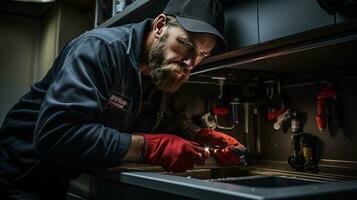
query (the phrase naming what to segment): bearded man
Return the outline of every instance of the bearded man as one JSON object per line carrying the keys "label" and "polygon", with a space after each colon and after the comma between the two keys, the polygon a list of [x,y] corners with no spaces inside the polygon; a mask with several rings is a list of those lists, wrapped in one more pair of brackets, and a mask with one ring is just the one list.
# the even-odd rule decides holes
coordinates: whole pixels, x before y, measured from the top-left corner
{"label": "bearded man", "polygon": [[42,80],[32,85],[31,90],[21,98],[8,113],[1,128],[0,137],[0,196],[12,199],[65,199],[67,189],[70,181],[86,171],[95,171],[118,166],[125,162],[143,163],[162,166],[166,171],[181,172],[192,168],[196,165],[203,165],[209,154],[200,145],[207,143],[224,146],[228,147],[217,154],[216,158],[226,164],[237,164],[240,160],[233,153],[230,147],[242,145],[233,138],[217,131],[206,129],[191,130],[183,134],[186,139],[167,132],[156,132],[164,111],[167,95],[176,91],[188,78],[191,70],[205,58],[209,56],[215,47],[226,47],[226,42],[222,34],[224,20],[221,6],[218,0],[170,0],[163,13],[153,19],[147,19],[140,23],[126,25],[118,27],[94,29],[85,33],[69,42],[61,51],[50,70]]}

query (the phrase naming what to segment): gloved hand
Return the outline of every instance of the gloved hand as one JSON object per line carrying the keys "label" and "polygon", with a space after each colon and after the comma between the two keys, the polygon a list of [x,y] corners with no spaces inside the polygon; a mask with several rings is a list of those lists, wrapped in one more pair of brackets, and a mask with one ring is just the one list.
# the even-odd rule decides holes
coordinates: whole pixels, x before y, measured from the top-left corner
{"label": "gloved hand", "polygon": [[231,146],[235,147],[244,146],[240,143],[234,138],[226,134],[216,131],[212,129],[204,128],[197,132],[192,139],[194,141],[198,143],[203,146],[205,144],[211,145],[216,146],[214,145],[226,147],[227,146]]}
{"label": "gloved hand", "polygon": [[241,163],[245,165],[247,164],[245,160],[246,148],[243,146],[238,147],[229,146],[227,147],[219,149],[211,148],[210,151],[210,155],[215,158],[218,163],[221,164],[227,165],[234,164],[241,164]]}
{"label": "gloved hand", "polygon": [[[193,141],[198,142],[201,146],[206,145],[213,146],[213,148],[210,148],[210,155],[215,158],[218,163],[229,165],[227,164],[236,164],[245,163],[245,159],[246,149],[243,145],[234,138],[226,134],[210,129],[205,128],[197,132],[192,139]],[[215,146],[220,146],[216,149]]]}
{"label": "gloved hand", "polygon": [[177,136],[169,134],[144,134],[145,144],[144,163],[155,165],[159,165],[163,167],[166,171],[171,172],[183,172],[189,169],[193,169],[195,164],[200,165],[204,165],[205,161],[209,156],[209,152],[207,152],[196,143],[185,140]]}

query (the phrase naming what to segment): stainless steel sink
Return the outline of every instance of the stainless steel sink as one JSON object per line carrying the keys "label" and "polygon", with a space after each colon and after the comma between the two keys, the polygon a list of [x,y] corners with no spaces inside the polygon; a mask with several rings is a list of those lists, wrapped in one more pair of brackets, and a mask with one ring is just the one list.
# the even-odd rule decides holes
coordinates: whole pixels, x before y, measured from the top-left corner
{"label": "stainless steel sink", "polygon": [[269,176],[252,176],[248,177],[230,178],[219,179],[215,180],[215,181],[233,184],[252,187],[263,187],[270,188],[281,187],[298,186],[312,184],[320,183],[321,182],[310,180],[300,179],[289,177]]}
{"label": "stainless steel sink", "polygon": [[357,180],[343,175],[324,173],[319,173],[315,174],[304,172],[296,172],[283,167],[279,168],[272,168],[273,165],[267,167],[254,165],[246,166],[215,166],[202,166],[203,168],[198,168],[182,173],[172,173],[164,172],[158,167],[147,172],[134,170],[142,170],[142,168],[131,169],[127,172],[102,174],[107,179],[141,187],[172,193],[183,195],[196,199],[294,199],[334,199],[334,197],[341,197],[346,194],[353,195],[357,195]]}
{"label": "stainless steel sink", "polygon": [[262,169],[247,167],[238,166],[236,167],[223,167],[204,169],[197,169],[189,171],[182,173],[174,174],[172,175],[207,180],[215,182],[221,182],[244,186],[255,187],[268,187],[272,188],[307,185],[319,183],[334,182],[339,180],[317,174],[305,173],[291,172],[279,170],[266,169]]}

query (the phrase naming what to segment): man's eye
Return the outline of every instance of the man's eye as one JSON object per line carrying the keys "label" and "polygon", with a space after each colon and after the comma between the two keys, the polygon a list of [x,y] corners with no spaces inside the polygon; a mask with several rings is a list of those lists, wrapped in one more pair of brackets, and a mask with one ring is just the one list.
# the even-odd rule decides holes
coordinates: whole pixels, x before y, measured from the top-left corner
{"label": "man's eye", "polygon": [[186,48],[191,49],[193,49],[193,46],[191,44],[184,42],[183,44]]}
{"label": "man's eye", "polygon": [[200,53],[199,52],[199,57],[205,58],[206,57],[210,56],[210,53],[204,52]]}

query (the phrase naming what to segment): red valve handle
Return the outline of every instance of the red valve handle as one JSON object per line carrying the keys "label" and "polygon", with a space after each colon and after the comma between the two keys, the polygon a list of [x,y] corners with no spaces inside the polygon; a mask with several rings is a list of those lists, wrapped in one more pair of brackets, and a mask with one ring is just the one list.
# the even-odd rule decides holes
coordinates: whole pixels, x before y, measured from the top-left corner
{"label": "red valve handle", "polygon": [[226,107],[217,107],[212,109],[213,114],[218,115],[216,116],[221,116],[228,115],[229,113],[229,109]]}

